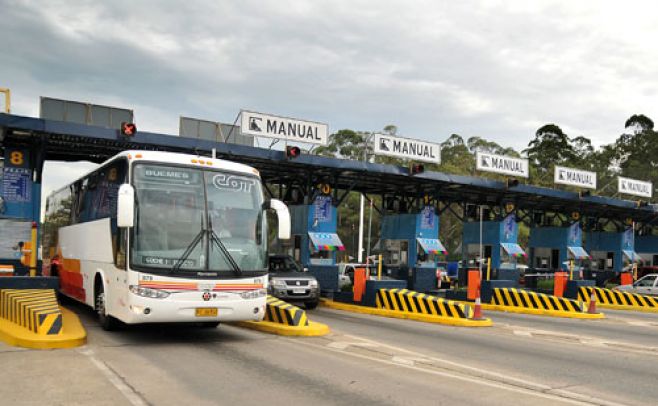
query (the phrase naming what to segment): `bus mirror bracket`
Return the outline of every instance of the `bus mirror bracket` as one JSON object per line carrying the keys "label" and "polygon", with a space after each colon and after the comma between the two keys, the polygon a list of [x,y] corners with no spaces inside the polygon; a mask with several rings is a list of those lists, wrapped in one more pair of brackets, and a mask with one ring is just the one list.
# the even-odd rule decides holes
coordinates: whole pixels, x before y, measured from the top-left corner
{"label": "bus mirror bracket", "polygon": [[121,228],[128,228],[133,227],[134,223],[135,194],[134,188],[129,184],[122,184],[119,189],[118,195],[117,212],[117,225]]}
{"label": "bus mirror bracket", "polygon": [[272,199],[263,203],[263,208],[267,210],[272,209],[276,212],[278,219],[278,239],[289,239],[291,235],[291,224],[290,213],[287,206],[281,201],[276,199]]}

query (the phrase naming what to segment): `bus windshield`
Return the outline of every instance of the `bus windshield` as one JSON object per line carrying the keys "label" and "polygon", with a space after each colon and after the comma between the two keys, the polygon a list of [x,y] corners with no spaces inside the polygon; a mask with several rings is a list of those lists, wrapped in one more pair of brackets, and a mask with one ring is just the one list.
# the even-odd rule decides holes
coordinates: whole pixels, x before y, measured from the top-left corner
{"label": "bus windshield", "polygon": [[[214,277],[223,276],[232,277],[261,275],[267,272],[266,222],[262,210],[263,196],[259,178],[249,175],[215,170],[150,164],[136,164],[134,168],[133,183],[136,193],[136,219],[131,238],[131,267],[148,272],[180,273],[186,276]],[[207,230],[211,230],[222,244],[213,244]]]}

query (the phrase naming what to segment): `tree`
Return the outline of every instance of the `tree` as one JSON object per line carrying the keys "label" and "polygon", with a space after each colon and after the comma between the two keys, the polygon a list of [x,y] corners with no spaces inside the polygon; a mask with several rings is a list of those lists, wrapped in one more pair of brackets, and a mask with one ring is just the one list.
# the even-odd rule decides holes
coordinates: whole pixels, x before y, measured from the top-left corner
{"label": "tree", "polygon": [[622,175],[637,179],[652,180],[655,185],[658,180],[658,133],[654,131],[654,124],[652,120],[643,114],[635,114],[625,121],[625,128],[633,133],[624,133],[617,140],[615,144],[616,156],[619,166]]}
{"label": "tree", "polygon": [[319,147],[315,149],[315,154],[324,156],[344,158],[346,159],[363,160],[364,158],[364,153],[365,143],[368,133],[354,131],[347,129],[342,129],[335,133],[330,135],[328,145]]}

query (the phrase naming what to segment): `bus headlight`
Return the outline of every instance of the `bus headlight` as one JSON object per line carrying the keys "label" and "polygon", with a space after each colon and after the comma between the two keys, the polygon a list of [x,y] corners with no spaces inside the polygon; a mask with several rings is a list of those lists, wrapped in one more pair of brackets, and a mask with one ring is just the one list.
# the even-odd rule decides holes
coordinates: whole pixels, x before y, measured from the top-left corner
{"label": "bus headlight", "polygon": [[240,296],[244,299],[254,299],[266,296],[267,294],[267,290],[265,289],[255,289],[257,290],[248,291],[244,291],[240,293]]}
{"label": "bus headlight", "polygon": [[143,297],[161,299],[168,297],[170,295],[169,292],[157,289],[147,288],[141,287],[134,285],[129,285],[129,289],[132,293]]}

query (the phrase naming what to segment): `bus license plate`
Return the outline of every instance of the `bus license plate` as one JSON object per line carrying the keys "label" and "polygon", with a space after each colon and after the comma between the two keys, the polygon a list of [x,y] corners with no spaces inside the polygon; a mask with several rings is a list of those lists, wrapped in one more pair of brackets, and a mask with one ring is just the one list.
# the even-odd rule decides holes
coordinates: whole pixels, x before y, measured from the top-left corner
{"label": "bus license plate", "polygon": [[195,311],[195,316],[198,317],[216,317],[218,314],[218,309],[216,308],[196,308]]}

